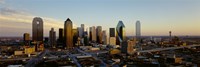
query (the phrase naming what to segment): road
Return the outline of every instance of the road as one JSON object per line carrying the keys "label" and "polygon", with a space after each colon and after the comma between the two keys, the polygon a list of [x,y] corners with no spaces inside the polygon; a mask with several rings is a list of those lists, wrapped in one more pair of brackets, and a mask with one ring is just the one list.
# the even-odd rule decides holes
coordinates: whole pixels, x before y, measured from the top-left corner
{"label": "road", "polygon": [[35,67],[36,64],[43,59],[44,56],[48,53],[49,53],[49,50],[46,50],[44,51],[35,57],[29,60],[27,64],[26,63],[25,67]]}
{"label": "road", "polygon": [[154,52],[158,51],[171,50],[179,49],[183,48],[194,47],[200,46],[200,45],[190,45],[186,46],[174,47],[162,48],[157,48],[149,50],[145,50],[137,51],[136,52],[144,53],[145,52]]}

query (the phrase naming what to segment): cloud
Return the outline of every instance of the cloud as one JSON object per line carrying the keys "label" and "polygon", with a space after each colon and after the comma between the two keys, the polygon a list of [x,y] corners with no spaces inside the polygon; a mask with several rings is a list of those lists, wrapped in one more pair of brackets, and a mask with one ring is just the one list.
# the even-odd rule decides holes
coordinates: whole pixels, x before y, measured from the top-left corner
{"label": "cloud", "polygon": [[[31,34],[32,30],[31,32],[32,26],[31,28],[33,18],[35,17],[39,17],[31,14],[30,14],[27,12],[20,10],[18,10],[10,8],[2,7],[4,8],[0,8],[0,33],[1,33],[0,36],[10,36],[10,35],[21,36],[23,32],[24,33],[27,32]],[[44,25],[44,32],[45,36],[48,36],[48,32],[52,27],[55,28],[56,32],[58,29],[59,28],[63,28],[64,21],[57,20],[52,18],[47,17],[43,17],[39,16],[40,17],[43,19]],[[15,32],[14,34],[13,32],[12,30],[18,30],[21,32]],[[7,33],[11,32],[13,33],[13,34],[8,35],[8,34],[2,32],[7,32]],[[23,28],[24,32],[19,30],[22,30]],[[6,30],[6,29],[10,29],[10,30]]]}
{"label": "cloud", "polygon": [[0,0],[0,4],[4,4],[5,2],[5,0]]}

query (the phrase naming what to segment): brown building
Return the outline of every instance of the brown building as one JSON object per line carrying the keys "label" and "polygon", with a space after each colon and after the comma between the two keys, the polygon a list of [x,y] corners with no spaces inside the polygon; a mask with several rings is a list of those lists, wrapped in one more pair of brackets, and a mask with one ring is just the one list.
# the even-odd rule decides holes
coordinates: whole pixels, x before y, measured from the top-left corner
{"label": "brown building", "polygon": [[24,45],[29,45],[30,39],[30,34],[28,33],[24,33],[23,37],[24,43]]}
{"label": "brown building", "polygon": [[73,28],[72,30],[73,26],[72,22],[69,18],[65,21],[64,26],[64,34],[65,44],[68,50],[69,49],[73,48]]}

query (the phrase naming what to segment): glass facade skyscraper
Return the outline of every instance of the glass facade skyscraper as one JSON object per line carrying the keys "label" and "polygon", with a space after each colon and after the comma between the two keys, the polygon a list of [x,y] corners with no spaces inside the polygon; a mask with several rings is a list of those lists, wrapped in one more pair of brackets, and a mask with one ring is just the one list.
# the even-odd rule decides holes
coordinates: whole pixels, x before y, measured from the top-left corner
{"label": "glass facade skyscraper", "polygon": [[125,29],[124,31],[125,26],[122,21],[119,21],[117,26],[116,29],[116,33],[117,31],[116,35],[117,33],[116,38],[116,44],[118,45],[122,45],[120,44],[124,41],[125,37]]}
{"label": "glass facade skyscraper", "polygon": [[42,43],[43,39],[43,22],[42,18],[38,17],[35,17],[32,22],[32,40],[35,41],[41,41]]}
{"label": "glass facade skyscraper", "polygon": [[72,31],[73,26],[72,22],[69,18],[65,21],[64,28],[64,34],[65,44],[68,49],[74,48],[73,47],[73,29]]}

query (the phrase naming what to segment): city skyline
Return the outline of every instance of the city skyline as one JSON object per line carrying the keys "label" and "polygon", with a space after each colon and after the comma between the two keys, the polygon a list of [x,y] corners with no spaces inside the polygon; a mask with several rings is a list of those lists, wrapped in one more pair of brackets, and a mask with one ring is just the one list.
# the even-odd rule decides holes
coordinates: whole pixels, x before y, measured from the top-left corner
{"label": "city skyline", "polygon": [[34,1],[28,0],[30,1],[22,1],[18,0],[14,1],[10,0],[1,0],[0,3],[0,37],[13,36],[23,36],[22,33],[30,33],[32,36],[31,29],[32,19],[35,17],[42,17],[44,24],[44,37],[49,36],[49,30],[53,27],[57,33],[59,28],[63,28],[64,21],[68,18],[72,19],[74,24],[73,28],[79,27],[81,24],[85,24],[85,29],[89,29],[89,27],[96,26],[102,26],[102,30],[106,30],[108,35],[109,28],[117,26],[118,20],[122,20],[125,26],[127,36],[135,36],[135,23],[138,19],[142,22],[141,29],[142,36],[151,36],[151,35],[155,36],[164,35],[168,36],[168,32],[171,31],[173,36],[178,35],[189,35],[195,36],[195,35],[199,36],[200,32],[199,30],[200,28],[200,19],[198,19],[200,16],[200,12],[199,14],[200,9],[199,7],[200,1],[196,0],[191,1],[187,0],[179,1],[181,0],[172,1],[174,0],[161,1],[157,0],[151,1],[128,0],[124,1],[119,0],[115,1],[93,1],[89,0],[78,2],[81,0],[76,0],[62,1],[64,0],[56,1],[46,1],[48,0],[40,1],[38,0]]}

